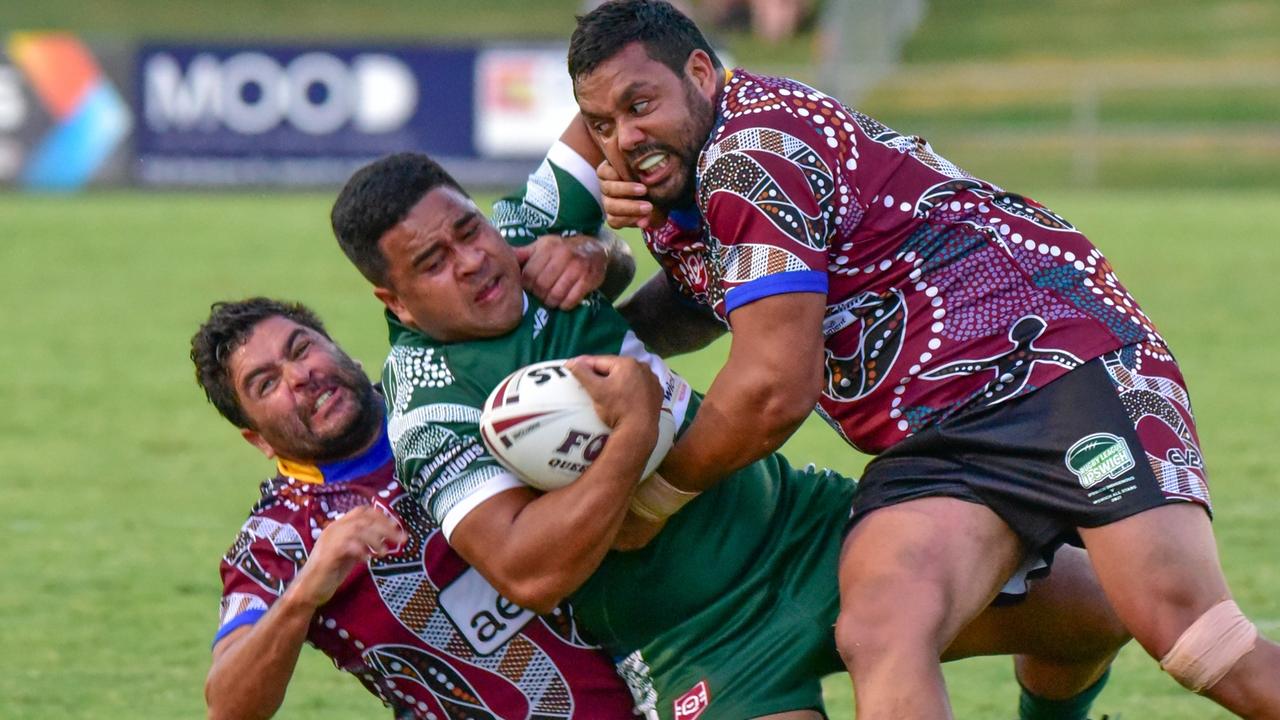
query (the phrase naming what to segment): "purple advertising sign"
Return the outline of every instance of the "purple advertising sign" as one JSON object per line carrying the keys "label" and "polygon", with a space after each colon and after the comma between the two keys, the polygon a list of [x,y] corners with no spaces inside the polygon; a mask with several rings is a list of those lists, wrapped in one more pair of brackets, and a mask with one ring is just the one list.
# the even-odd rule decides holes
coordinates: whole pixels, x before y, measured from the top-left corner
{"label": "purple advertising sign", "polygon": [[356,166],[378,155],[405,150],[426,151],[449,166],[451,160],[466,164],[478,157],[473,138],[475,48],[440,47],[275,45],[259,47],[188,44],[148,44],[138,49],[135,79],[137,179],[143,185],[190,186],[270,185],[297,186],[330,185],[344,181]]}

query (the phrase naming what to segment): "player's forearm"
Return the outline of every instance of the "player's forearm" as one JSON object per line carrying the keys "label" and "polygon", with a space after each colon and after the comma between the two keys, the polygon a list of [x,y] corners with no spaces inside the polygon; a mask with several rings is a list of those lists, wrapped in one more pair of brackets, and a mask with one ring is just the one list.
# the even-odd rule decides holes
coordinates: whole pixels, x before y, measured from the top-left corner
{"label": "player's forearm", "polygon": [[233,643],[225,648],[214,647],[214,660],[206,681],[205,694],[209,718],[223,720],[246,720],[272,717],[282,703],[315,610],[309,603],[301,602],[287,591],[252,627],[224,639],[218,644]]}
{"label": "player's forearm", "polygon": [[541,496],[524,506],[514,518],[508,536],[512,540],[491,562],[492,582],[509,599],[524,607],[543,613],[551,611],[566,597],[580,587],[597,568],[612,545],[627,513],[630,497],[653,447],[656,432],[651,429],[618,427],[612,434],[602,453],[582,476],[572,484]]}
{"label": "player's forearm", "polygon": [[707,311],[703,311],[680,298],[670,284],[664,273],[660,272],[655,275],[617,308],[642,342],[662,358],[698,350],[708,345],[726,332],[726,328]]}
{"label": "player's forearm", "polygon": [[727,376],[728,364],[706,395],[694,421],[668,455],[659,471],[668,482],[681,490],[699,492],[707,489],[726,476],[776,451],[804,421],[813,406],[812,402],[804,404],[778,387],[769,385],[766,378],[761,378],[762,385],[753,384],[743,376]]}
{"label": "player's forearm", "polygon": [[607,261],[605,277],[599,289],[611,302],[616,301],[631,283],[634,278],[636,269],[635,260],[629,247],[619,235],[608,228],[602,227],[597,238],[606,251]]}
{"label": "player's forearm", "polygon": [[824,338],[821,324],[826,309],[825,296],[815,292],[794,292],[768,296],[740,306],[729,316],[734,335],[727,360],[706,394],[695,419],[658,469],[663,478],[680,490],[702,491],[728,474],[777,450],[807,417],[820,397],[824,379]]}

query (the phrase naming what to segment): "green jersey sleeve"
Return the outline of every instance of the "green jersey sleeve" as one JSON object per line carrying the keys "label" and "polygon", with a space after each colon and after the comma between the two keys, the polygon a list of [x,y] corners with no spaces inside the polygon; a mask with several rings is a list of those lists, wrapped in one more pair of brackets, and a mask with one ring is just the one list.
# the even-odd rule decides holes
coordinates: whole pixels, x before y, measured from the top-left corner
{"label": "green jersey sleeve", "polygon": [[542,235],[553,234],[567,235],[584,234],[597,235],[604,219],[599,184],[594,168],[574,150],[562,142],[557,141],[534,173],[530,175],[522,191],[499,200],[493,206],[493,223],[512,246],[526,245]]}
{"label": "green jersey sleeve", "polygon": [[474,384],[458,383],[439,348],[406,343],[393,346],[384,367],[383,386],[388,407],[388,437],[394,450],[397,474],[406,489],[418,499],[431,519],[439,525],[448,540],[460,519],[480,503],[508,489],[521,486],[521,482],[498,464],[487,451],[480,438],[479,422],[485,397]]}

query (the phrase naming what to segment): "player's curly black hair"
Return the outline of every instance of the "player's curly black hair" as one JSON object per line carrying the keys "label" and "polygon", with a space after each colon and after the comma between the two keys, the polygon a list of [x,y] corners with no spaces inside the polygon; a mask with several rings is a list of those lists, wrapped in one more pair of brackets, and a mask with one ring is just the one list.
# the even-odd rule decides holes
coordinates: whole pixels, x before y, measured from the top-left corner
{"label": "player's curly black hair", "polygon": [[585,15],[577,17],[577,26],[571,37],[567,61],[569,74],[574,82],[588,74],[633,42],[641,42],[650,58],[665,65],[681,77],[689,56],[695,50],[702,50],[709,55],[716,68],[722,68],[721,61],[695,23],[670,4],[661,0],[614,0],[603,4]]}
{"label": "player's curly black hair", "polygon": [[209,401],[226,419],[239,428],[253,428],[240,403],[230,376],[229,361],[232,352],[245,343],[258,323],[275,316],[284,317],[328,337],[322,322],[312,310],[299,303],[291,303],[263,297],[254,297],[243,300],[216,302],[211,305],[209,317],[192,337],[190,356],[195,366],[196,380],[203,389]]}
{"label": "player's curly black hair", "polygon": [[429,156],[421,153],[405,152],[383,157],[357,170],[347,182],[334,202],[330,217],[332,229],[342,251],[368,281],[384,288],[387,282],[387,261],[379,247],[379,241],[384,234],[403,220],[412,208],[430,191],[441,186],[451,187],[470,197],[451,175]]}

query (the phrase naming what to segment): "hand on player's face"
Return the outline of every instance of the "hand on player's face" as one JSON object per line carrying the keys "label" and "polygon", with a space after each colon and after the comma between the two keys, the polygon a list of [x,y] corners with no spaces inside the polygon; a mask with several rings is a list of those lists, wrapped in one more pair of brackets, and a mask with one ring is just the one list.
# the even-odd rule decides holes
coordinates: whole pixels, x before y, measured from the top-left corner
{"label": "hand on player's face", "polygon": [[617,430],[625,424],[633,424],[636,428],[651,429],[656,437],[658,414],[663,400],[661,387],[649,367],[632,358],[620,356],[578,356],[565,364],[592,398],[598,416],[609,427]]}
{"label": "hand on player's face", "polygon": [[549,306],[565,310],[572,310],[591,292],[604,282],[608,261],[607,253],[599,240],[589,236],[573,236],[545,235],[529,245],[515,248],[517,260],[521,263],[523,286]]}
{"label": "hand on player's face", "polygon": [[698,51],[692,54],[683,74],[677,74],[665,65],[650,58],[642,44],[636,42],[629,45],[585,75],[575,79],[575,92],[582,116],[609,163],[624,181],[642,183],[646,189],[647,200],[655,206],[666,210],[691,204],[693,200],[694,176],[697,158],[714,124],[714,107],[711,101],[722,79],[705,53]]}
{"label": "hand on player's face", "polygon": [[399,523],[383,510],[369,505],[354,508],[326,527],[321,533],[304,567],[289,591],[297,593],[299,599],[318,607],[328,601],[356,567],[363,564],[373,557],[382,557],[394,552],[408,540],[407,535]]}
{"label": "hand on player's face", "polygon": [[656,207],[646,199],[648,190],[644,184],[625,180],[606,158],[597,168],[597,174],[601,187],[603,208],[607,224],[616,229],[627,227],[637,227],[643,229],[656,229],[666,222],[666,212]]}
{"label": "hand on player's face", "polygon": [[513,250],[468,197],[454,188],[443,186],[429,191],[409,212],[405,218],[380,238],[379,245],[388,266],[388,287],[375,287],[375,294],[403,322],[440,341],[458,341],[500,336],[517,327],[522,316],[524,299],[519,265]]}
{"label": "hand on player's face", "polygon": [[228,371],[240,404],[253,426],[251,433],[275,455],[302,462],[325,462],[349,456],[367,445],[378,430],[382,406],[362,369],[329,339],[312,329],[280,316],[272,316],[257,323],[244,343],[233,351],[228,361]]}

